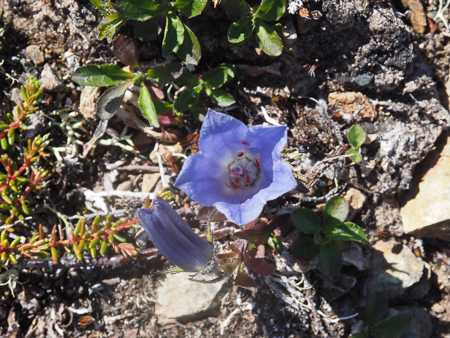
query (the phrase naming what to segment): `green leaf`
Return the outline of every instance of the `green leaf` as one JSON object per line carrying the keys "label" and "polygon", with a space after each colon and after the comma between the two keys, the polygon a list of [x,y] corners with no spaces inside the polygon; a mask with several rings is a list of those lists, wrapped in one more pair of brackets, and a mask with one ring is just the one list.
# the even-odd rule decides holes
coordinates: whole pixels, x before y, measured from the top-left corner
{"label": "green leaf", "polygon": [[99,6],[103,5],[103,2],[99,0],[90,0],[90,2],[94,5],[97,10]]}
{"label": "green leaf", "polygon": [[314,235],[314,242],[319,245],[321,245],[329,242],[331,240],[321,231],[316,231]]}
{"label": "green leaf", "polygon": [[295,227],[299,230],[306,234],[313,234],[320,229],[320,219],[318,215],[314,212],[312,210],[303,208],[304,209],[298,209],[291,213],[291,218]]}
{"label": "green leaf", "polygon": [[173,108],[173,104],[171,104],[165,101],[157,99],[153,99],[153,102],[156,112],[157,115],[162,115],[166,113],[171,109]]}
{"label": "green leaf", "polygon": [[269,55],[273,56],[277,56],[281,55],[283,47],[282,44],[281,39],[277,33],[274,27],[271,27],[261,21],[259,21],[256,26],[256,41],[258,45],[263,51]]}
{"label": "green leaf", "polygon": [[334,227],[343,223],[348,215],[349,211],[349,204],[343,197],[337,196],[332,198],[327,202],[324,210],[324,214],[322,226],[323,226],[323,230],[327,233],[333,229]]}
{"label": "green leaf", "polygon": [[232,95],[221,89],[211,89],[207,88],[209,89],[209,93],[207,92],[208,95],[221,107],[225,107],[229,106],[234,103],[235,103],[235,101]]}
{"label": "green leaf", "polygon": [[368,294],[365,311],[365,319],[367,324],[372,324],[381,320],[386,314],[388,310],[388,305],[389,299],[387,293],[379,292],[372,292]]}
{"label": "green leaf", "polygon": [[358,125],[354,125],[350,130],[348,136],[348,140],[351,145],[356,149],[358,149],[364,143],[366,139],[366,135],[363,129],[363,128]]}
{"label": "green leaf", "polygon": [[108,120],[114,115],[116,111],[120,106],[122,102],[125,92],[130,85],[135,81],[129,80],[121,84],[116,86],[108,89],[101,95],[97,103],[96,108],[100,118],[103,120]]}
{"label": "green leaf", "polygon": [[98,40],[103,40],[106,36],[108,41],[110,44],[113,38],[118,32],[120,28],[124,23],[126,20],[122,19],[124,18],[119,18],[102,24],[101,23],[99,27]]}
{"label": "green leaf", "polygon": [[355,241],[364,244],[368,245],[370,244],[365,234],[363,229],[357,225],[351,222],[347,222],[336,226],[329,232],[326,235],[327,238],[331,240],[338,240]]}
{"label": "green leaf", "polygon": [[313,237],[311,236],[302,236],[295,242],[292,249],[292,253],[294,257],[302,261],[309,261],[319,252],[320,246],[315,243]]}
{"label": "green leaf", "polygon": [[150,93],[147,87],[143,84],[141,87],[140,95],[138,101],[138,103],[143,115],[149,122],[153,127],[159,128],[160,126],[156,112],[155,106],[154,105],[152,101]]}
{"label": "green leaf", "polygon": [[188,88],[183,91],[175,100],[173,108],[174,112],[179,113],[181,113],[190,108],[194,106],[197,102],[199,98],[202,87],[203,86],[199,85],[193,88]]}
{"label": "green leaf", "polygon": [[362,331],[362,332],[354,334],[351,335],[350,338],[368,338],[368,328],[369,327],[365,326]]}
{"label": "green leaf", "polygon": [[200,15],[205,7],[208,0],[178,0],[172,5],[175,7],[183,14],[189,18],[191,18]]}
{"label": "green leaf", "polygon": [[129,79],[134,78],[134,75],[135,74],[123,71],[119,66],[115,65],[101,65],[103,66],[87,65],[89,66],[80,67],[73,73],[72,78],[73,80],[81,85],[100,87],[114,85]]}
{"label": "green leaf", "polygon": [[164,58],[171,53],[177,51],[179,47],[183,42],[184,38],[184,26],[181,21],[176,15],[176,14],[172,12],[168,12],[166,18],[166,24],[164,33],[164,37],[162,47],[162,54]]}
{"label": "green leaf", "polygon": [[214,69],[207,70],[203,75],[202,80],[203,85],[209,87],[214,88],[218,88],[230,80],[234,77],[234,70],[232,66],[226,64],[222,64]]}
{"label": "green leaf", "polygon": [[255,17],[260,18],[266,21],[274,21],[279,20],[284,13],[286,8],[286,1],[284,0],[264,0],[259,7],[255,15]]}
{"label": "green leaf", "polygon": [[178,78],[183,74],[183,68],[180,62],[172,63],[157,67],[151,69],[146,73],[146,77],[154,80],[161,84],[166,84],[173,81]]}
{"label": "green leaf", "polygon": [[182,43],[179,47],[177,53],[178,57],[188,65],[197,65],[201,57],[201,49],[198,40],[190,28],[184,25],[184,38]]}
{"label": "green leaf", "polygon": [[342,257],[340,253],[334,248],[329,244],[325,244],[320,247],[319,258],[321,267],[324,273],[327,277],[332,278],[336,276],[340,273],[342,266]]}
{"label": "green leaf", "polygon": [[145,21],[160,13],[166,9],[166,6],[160,5],[151,0],[118,0],[117,5],[120,11],[124,13],[128,18],[139,21]]}
{"label": "green leaf", "polygon": [[182,75],[176,80],[182,85],[188,87],[193,87],[198,85],[199,83],[198,79],[194,77],[190,71],[186,68],[185,69],[184,67]]}
{"label": "green leaf", "polygon": [[377,325],[370,328],[369,330],[370,334],[382,338],[397,338],[401,336],[407,332],[409,328],[411,321],[411,314],[400,314],[385,320]]}
{"label": "green leaf", "polygon": [[359,152],[359,151],[355,149],[351,149],[347,152],[349,152],[349,155],[354,155],[349,158],[355,163],[360,163],[362,160],[362,156]]}
{"label": "green leaf", "polygon": [[226,11],[229,13],[233,15],[240,16],[244,16],[250,14],[250,9],[246,1],[244,0],[224,0],[222,4]]}
{"label": "green leaf", "polygon": [[236,22],[235,22],[229,27],[227,35],[228,39],[231,43],[238,43],[249,37],[252,33],[255,27],[254,21],[252,17],[251,16],[247,16],[242,18]]}

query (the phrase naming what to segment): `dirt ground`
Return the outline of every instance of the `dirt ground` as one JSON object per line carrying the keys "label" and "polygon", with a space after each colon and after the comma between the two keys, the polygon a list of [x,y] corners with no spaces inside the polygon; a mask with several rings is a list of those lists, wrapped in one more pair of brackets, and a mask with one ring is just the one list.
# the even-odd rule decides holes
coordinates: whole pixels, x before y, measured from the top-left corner
{"label": "dirt ground", "polygon": [[[441,20],[437,20],[437,29],[426,27],[424,33],[416,33],[410,16],[400,17],[407,9],[400,1],[330,0],[305,1],[308,9],[323,14],[316,20],[306,20],[297,15],[287,15],[281,19],[285,35],[283,54],[275,59],[260,52],[252,38],[234,46],[226,40],[226,32],[232,20],[223,9],[209,6],[200,17],[189,20],[189,25],[200,40],[203,58],[197,68],[198,73],[223,62],[231,63],[237,66],[236,78],[225,87],[239,103],[228,112],[247,123],[246,110],[256,125],[265,121],[258,107],[265,107],[270,116],[289,127],[289,142],[287,148],[294,155],[286,157],[297,174],[308,176],[315,162],[323,159],[336,147],[345,143],[347,130],[355,123],[360,124],[373,141],[364,146],[364,158],[370,169],[336,163],[323,169],[309,194],[292,194],[269,204],[272,211],[301,206],[320,209],[324,202],[319,197],[326,195],[334,186],[334,178],[339,170],[339,182],[344,191],[353,188],[363,193],[368,199],[352,221],[364,228],[371,243],[394,242],[418,251],[419,259],[429,264],[431,272],[422,292],[408,290],[389,302],[391,308],[421,308],[431,317],[432,337],[450,337],[450,289],[448,259],[450,244],[438,239],[420,239],[404,234],[400,209],[411,196],[409,192],[421,174],[426,171],[450,134],[449,93],[450,36]],[[263,276],[253,275],[259,290],[255,292],[232,286],[224,298],[218,315],[187,323],[163,320],[155,314],[155,293],[162,277],[154,273],[163,267],[163,260],[156,255],[114,265],[69,263],[58,266],[25,262],[10,266],[8,272],[9,285],[0,286],[0,337],[217,337],[224,329],[226,337],[349,337],[352,329],[362,319],[361,315],[348,320],[332,321],[323,318],[336,318],[364,312],[364,301],[372,274],[370,267],[359,269],[351,265],[343,267],[343,274],[355,280],[351,287],[335,286],[316,268],[306,272],[313,289],[302,290],[305,304],[314,303],[315,310],[287,303],[290,292],[283,288],[286,298],[281,297]],[[116,62],[110,43],[96,40],[100,15],[88,1],[54,0],[0,0],[1,24],[4,28],[0,57],[4,71],[0,76],[0,109],[10,111],[14,106],[14,90],[30,76],[39,76],[47,64],[55,71],[67,89],[46,92],[33,122],[36,133],[50,133],[53,147],[62,147],[67,141],[67,136],[54,124],[61,121],[57,111],[63,108],[77,110],[83,88],[69,78],[76,68],[87,63],[99,65]],[[139,143],[134,139],[139,155],[114,147],[98,146],[94,154],[81,158],[81,146],[77,156],[60,160],[53,154],[45,161],[53,174],[39,194],[29,227],[34,230],[41,223],[47,233],[64,217],[75,223],[70,217],[86,209],[83,188],[101,192],[108,181],[116,188],[127,182],[139,191],[143,172],[119,171],[119,175],[111,179],[111,166],[150,165],[149,156],[154,147],[154,139]],[[108,199],[118,219],[134,215],[134,210],[144,204],[142,199],[112,197]],[[154,42],[138,42],[141,63],[161,62],[161,37]],[[185,208],[184,216],[193,225],[198,205],[173,187],[178,208]],[[188,113],[178,128],[184,137],[200,126]],[[36,66],[25,51],[29,45],[37,45],[44,54],[44,62]],[[439,5],[438,0],[426,0],[421,2],[429,17],[434,17]],[[88,142],[98,122],[84,121],[86,131],[80,141]],[[115,117],[110,123],[111,133],[121,134],[124,123]],[[329,105],[326,112],[307,98],[322,99]],[[370,262],[374,250],[364,246],[361,253]],[[121,33],[132,36],[132,26],[126,24]],[[283,243],[288,247],[296,238],[289,234]],[[129,237],[135,238],[137,229],[130,229]],[[444,306],[444,311],[436,311],[435,303]],[[357,105],[339,104],[356,100]],[[130,128],[133,137],[140,133]],[[166,163],[166,173],[172,172]]]}

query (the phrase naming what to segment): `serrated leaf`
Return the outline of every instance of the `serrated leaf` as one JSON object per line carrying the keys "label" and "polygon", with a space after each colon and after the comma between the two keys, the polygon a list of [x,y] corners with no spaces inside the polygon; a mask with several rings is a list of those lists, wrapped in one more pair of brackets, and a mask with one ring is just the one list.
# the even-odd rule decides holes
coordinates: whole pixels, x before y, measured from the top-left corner
{"label": "serrated leaf", "polygon": [[340,240],[353,241],[368,245],[370,244],[366,236],[365,235],[364,230],[357,225],[351,222],[347,222],[336,226],[329,232],[327,233],[326,237],[331,240]]}
{"label": "serrated leaf", "polygon": [[191,18],[200,15],[205,7],[208,0],[178,0],[172,5],[175,7],[183,14],[189,18]]}
{"label": "serrated leaf", "polygon": [[183,43],[179,47],[177,51],[178,57],[188,65],[197,65],[201,57],[201,50],[200,45],[197,38],[191,30],[191,29],[184,24],[184,36]]}
{"label": "serrated leaf", "polygon": [[129,86],[133,83],[133,80],[129,80],[121,84],[116,86],[108,89],[101,95],[97,103],[96,108],[100,118],[103,120],[109,120],[115,113],[120,106],[122,102],[125,92]]}
{"label": "serrated leaf", "polygon": [[124,13],[128,18],[139,21],[144,21],[149,19],[165,10],[168,7],[160,5],[151,0],[144,0],[146,1],[138,0],[118,0],[117,5],[120,11]]}
{"label": "serrated leaf", "polygon": [[232,95],[231,95],[224,90],[218,88],[216,89],[210,89],[210,93],[208,95],[221,107],[226,107],[231,105],[236,102],[235,101]]}
{"label": "serrated leaf", "polygon": [[320,219],[318,215],[314,212],[312,210],[303,208],[304,209],[298,209],[291,213],[291,218],[295,227],[299,230],[306,234],[313,234],[320,229]]}
{"label": "serrated leaf", "polygon": [[152,101],[150,93],[147,87],[143,84],[141,87],[140,95],[138,101],[138,103],[143,115],[149,122],[153,127],[159,128],[160,126],[156,112],[155,106],[154,105]]}
{"label": "serrated leaf", "polygon": [[376,336],[380,338],[397,338],[401,336],[407,332],[409,328],[411,321],[411,314],[400,314],[385,320],[377,325],[370,328],[369,329],[370,334]]}
{"label": "serrated leaf", "polygon": [[259,7],[255,15],[255,17],[260,18],[266,21],[274,21],[279,20],[284,13],[286,8],[286,1],[284,0],[264,0]]}
{"label": "serrated leaf", "polygon": [[132,39],[123,35],[118,35],[113,41],[113,52],[117,59],[124,64],[129,65],[136,69],[138,68],[139,53],[136,45]]}
{"label": "serrated leaf", "polygon": [[157,67],[151,69],[146,73],[146,77],[154,80],[161,84],[166,84],[173,81],[178,78],[183,74],[183,68],[180,62],[172,63]]}
{"label": "serrated leaf", "polygon": [[72,78],[73,80],[81,85],[100,87],[114,85],[129,79],[134,78],[134,74],[132,73],[126,72],[116,65],[101,65],[103,66],[87,65],[89,66],[80,67],[73,73]]}
{"label": "serrated leaf", "polygon": [[322,224],[323,230],[327,233],[333,229],[334,227],[343,223],[347,217],[349,212],[349,204],[344,198],[339,196],[335,196],[328,201],[325,206],[323,220]]}
{"label": "serrated leaf", "polygon": [[209,87],[214,88],[218,88],[230,80],[234,77],[234,71],[232,65],[222,64],[214,69],[211,69],[205,72],[202,77],[202,81],[203,85]]}
{"label": "serrated leaf", "polygon": [[273,56],[277,56],[281,55],[283,47],[281,39],[277,33],[274,27],[271,27],[260,20],[256,26],[256,41],[258,45],[263,51],[269,55]]}
{"label": "serrated leaf", "polygon": [[174,112],[179,113],[181,113],[189,109],[194,106],[197,102],[199,98],[202,87],[203,86],[199,85],[193,88],[188,88],[183,91],[175,100],[173,108]]}
{"label": "serrated leaf", "polygon": [[244,0],[224,0],[222,4],[226,11],[229,13],[233,15],[240,16],[244,16],[250,14],[250,9],[246,1]]}
{"label": "serrated leaf", "polygon": [[323,244],[320,248],[319,255],[320,263],[322,270],[327,277],[332,278],[336,276],[340,273],[342,266],[342,257],[340,253],[334,248],[329,244]]}
{"label": "serrated leaf", "polygon": [[163,41],[162,46],[162,54],[164,58],[171,53],[177,51],[179,47],[183,42],[184,38],[184,26],[181,21],[176,15],[176,14],[172,12],[168,12],[166,16],[166,22]]}
{"label": "serrated leaf", "polygon": [[366,135],[363,129],[363,128],[358,125],[354,125],[350,130],[348,136],[348,140],[351,145],[356,149],[360,148],[364,143],[366,139]]}
{"label": "serrated leaf", "polygon": [[114,24],[110,26],[109,30],[106,36],[107,40],[108,43],[112,43],[112,41],[114,37],[119,31],[122,26],[126,21],[127,20],[117,20]]}
{"label": "serrated leaf", "polygon": [[251,16],[247,16],[230,25],[227,35],[228,39],[231,43],[238,43],[249,37],[252,33],[255,27],[254,21],[252,17]]}
{"label": "serrated leaf", "polygon": [[355,149],[351,149],[347,152],[349,152],[349,155],[354,155],[349,158],[355,163],[360,163],[362,160],[362,156],[359,152],[359,151]]}
{"label": "serrated leaf", "polygon": [[311,236],[301,236],[294,244],[292,250],[292,255],[296,258],[303,261],[308,261],[312,259],[319,252],[320,246],[315,243],[313,237]]}
{"label": "serrated leaf", "polygon": [[111,43],[112,39],[118,32],[120,28],[123,24],[126,21],[122,18],[118,19],[116,19],[102,24],[101,23],[99,27],[98,40],[103,40],[106,36],[107,38],[109,43]]}

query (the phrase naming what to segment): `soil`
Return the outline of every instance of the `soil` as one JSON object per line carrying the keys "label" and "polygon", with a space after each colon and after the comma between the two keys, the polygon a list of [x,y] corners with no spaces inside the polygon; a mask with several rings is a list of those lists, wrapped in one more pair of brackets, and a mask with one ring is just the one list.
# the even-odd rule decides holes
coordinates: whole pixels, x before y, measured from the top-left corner
{"label": "soil", "polygon": [[[193,74],[199,74],[226,61],[237,66],[236,78],[224,87],[238,102],[229,113],[247,123],[265,123],[260,107],[265,107],[270,117],[290,128],[288,150],[295,154],[287,158],[296,173],[310,178],[313,164],[323,159],[339,146],[345,144],[348,130],[355,123],[360,124],[373,141],[364,146],[364,161],[370,167],[346,166],[343,160],[324,167],[310,186],[309,193],[293,194],[270,203],[271,210],[302,206],[320,209],[326,195],[334,186],[335,174],[338,170],[341,189],[355,188],[367,196],[367,201],[352,221],[363,227],[371,243],[388,240],[416,249],[418,239],[403,233],[400,211],[415,180],[425,171],[450,133],[449,92],[450,36],[439,19],[435,30],[429,25],[423,34],[415,32],[409,15],[401,16],[407,9],[400,1],[340,0],[305,1],[306,8],[322,15],[308,21],[297,15],[286,15],[280,20],[285,33],[283,54],[273,58],[261,52],[252,37],[235,46],[226,40],[227,27],[235,20],[220,7],[209,5],[201,16],[187,21],[202,46],[202,59]],[[0,286],[0,337],[220,337],[221,327],[229,315],[239,308],[239,314],[231,317],[225,329],[225,337],[349,337],[353,326],[362,320],[370,274],[370,268],[360,271],[355,266],[344,266],[343,273],[356,279],[355,285],[336,297],[327,292],[334,285],[317,269],[308,270],[307,277],[313,288],[304,292],[304,304],[315,307],[315,311],[289,304],[270,284],[265,277],[253,274],[259,290],[254,292],[233,286],[224,299],[218,316],[183,324],[173,321],[164,321],[155,315],[155,294],[164,260],[158,256],[113,265],[69,262],[65,265],[22,262],[8,267],[8,277],[12,284]],[[14,90],[30,76],[39,75],[47,64],[57,73],[69,90],[45,93],[38,110],[41,120],[35,122],[40,133],[50,133],[52,148],[66,145],[67,135],[53,124],[62,121],[57,111],[66,108],[77,111],[83,87],[72,81],[70,77],[76,67],[89,63],[98,65],[117,62],[109,43],[97,39],[100,14],[88,0],[0,0],[1,24],[5,29],[2,35],[0,56],[4,72],[0,74],[0,109],[10,111],[14,106]],[[139,155],[114,147],[99,146],[84,159],[80,154],[60,160],[52,153],[43,163],[52,170],[52,175],[37,196],[32,218],[26,226],[31,230],[42,224],[46,234],[64,218],[75,224],[77,213],[93,211],[83,196],[83,188],[99,191],[128,181],[139,192],[143,172],[120,171],[114,178],[110,166],[135,165],[154,165],[147,159],[154,146],[154,139],[135,147]],[[450,284],[448,274],[449,242],[420,238],[419,258],[432,266],[428,292],[418,297],[404,295],[391,300],[390,307],[420,307],[430,314],[433,326],[432,337],[450,337]],[[135,209],[143,205],[143,199],[111,197],[109,209],[117,219],[133,216]],[[137,40],[141,63],[161,63],[161,36],[154,41],[144,42]],[[194,218],[198,206],[177,189],[171,188],[178,206],[191,225],[200,225]],[[188,112],[177,130],[185,136],[201,126]],[[25,50],[29,45],[37,45],[44,53],[44,64],[34,65]],[[88,143],[98,122],[84,121],[85,130],[79,138]],[[438,10],[438,0],[424,0],[424,10],[432,19]],[[122,120],[115,118],[110,122],[108,135],[120,134],[124,128]],[[360,313],[356,318],[334,322],[322,318],[318,311],[330,319]],[[121,28],[121,34],[132,36],[133,24]],[[431,308],[438,302],[446,309],[439,313]],[[363,248],[364,255],[370,260],[371,248]],[[295,239],[288,235],[284,243],[288,246]],[[137,229],[131,229],[128,236],[135,239]],[[359,104],[353,107],[347,105],[356,97]],[[171,173],[170,165],[165,164],[166,173]],[[213,104],[205,99],[204,106]]]}

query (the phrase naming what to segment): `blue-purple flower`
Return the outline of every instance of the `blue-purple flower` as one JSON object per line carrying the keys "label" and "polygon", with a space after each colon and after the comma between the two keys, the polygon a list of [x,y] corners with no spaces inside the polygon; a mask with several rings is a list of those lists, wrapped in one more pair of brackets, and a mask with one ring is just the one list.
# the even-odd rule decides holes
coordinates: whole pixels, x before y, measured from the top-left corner
{"label": "blue-purple flower", "polygon": [[280,154],[287,141],[287,126],[258,126],[248,127],[240,121],[228,115],[209,110],[200,132],[199,152],[189,157],[184,164],[175,185],[200,204],[206,206],[214,206],[227,217],[236,224],[243,225],[252,221],[258,217],[267,201],[275,199],[287,192],[296,188],[297,184],[292,174],[290,165],[281,160]]}
{"label": "blue-purple flower", "polygon": [[165,258],[185,271],[193,272],[201,270],[212,259],[213,249],[210,244],[193,232],[189,225],[170,206],[166,201],[160,198],[156,198],[153,202],[153,209],[140,209],[136,210],[136,215],[154,245]]}

